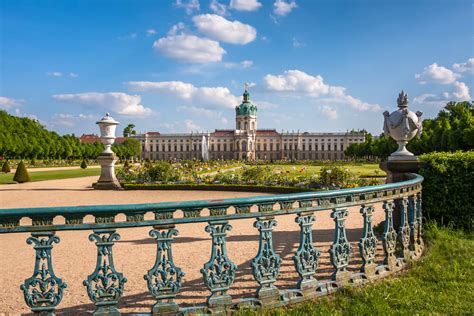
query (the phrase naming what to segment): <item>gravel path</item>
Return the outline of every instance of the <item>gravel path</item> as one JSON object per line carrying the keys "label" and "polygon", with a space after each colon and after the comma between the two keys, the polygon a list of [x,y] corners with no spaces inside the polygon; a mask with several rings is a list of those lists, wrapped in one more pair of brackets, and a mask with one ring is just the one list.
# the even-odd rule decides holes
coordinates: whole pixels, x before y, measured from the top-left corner
{"label": "gravel path", "polygon": [[[49,171],[54,171],[71,170],[75,170],[80,169],[80,166],[69,166],[65,167],[49,167],[31,168],[27,168],[28,172],[32,172]],[[90,165],[92,166],[88,166],[88,168],[100,168],[100,166],[98,165]],[[11,173],[15,173],[16,169],[11,169]]]}
{"label": "gravel path", "polygon": [[[72,205],[117,204],[223,198],[263,195],[259,193],[183,191],[93,191],[90,186],[98,177],[81,178],[25,183],[0,187],[0,208]],[[58,312],[66,314],[77,314],[81,312],[91,312],[94,308],[88,298],[82,282],[94,269],[96,257],[96,245],[88,240],[89,231],[58,232],[61,242],[54,246],[53,257],[55,273],[69,284]],[[128,280],[120,306],[123,312],[148,312],[153,300],[149,294],[143,276],[152,266],[155,260],[156,246],[153,239],[147,235],[150,228],[118,229],[122,238],[114,247],[114,259],[117,270],[124,273]],[[19,286],[33,272],[34,254],[32,246],[25,243],[28,233],[0,234],[0,313],[25,313],[29,311],[26,307]],[[182,290],[178,296],[177,301],[186,305],[202,304],[209,293],[204,286],[199,270],[209,259],[211,248],[211,238],[204,230],[206,224],[195,223],[177,226],[180,233],[173,243],[173,251],[175,262],[186,273]],[[233,228],[229,233],[227,248],[229,257],[238,267],[236,280],[229,293],[235,297],[251,296],[255,291],[257,284],[252,278],[250,264],[258,249],[258,232],[253,226],[253,219],[232,221]],[[299,228],[293,215],[277,217],[278,224],[274,233],[274,244],[276,251],[283,259],[281,273],[276,285],[281,288],[289,288],[294,286],[298,277],[294,269],[292,257],[298,246]],[[334,224],[329,211],[317,213],[314,234],[315,244],[322,253],[317,277],[320,279],[329,277],[330,269],[328,250],[333,238]],[[361,235],[362,219],[358,209],[351,209],[346,225],[349,240],[353,243],[354,254],[358,252],[357,242]],[[383,220],[383,211],[378,205],[374,217],[374,224]],[[355,270],[360,263],[360,259],[356,254],[351,263],[351,269]],[[380,250],[376,262],[383,261]]]}

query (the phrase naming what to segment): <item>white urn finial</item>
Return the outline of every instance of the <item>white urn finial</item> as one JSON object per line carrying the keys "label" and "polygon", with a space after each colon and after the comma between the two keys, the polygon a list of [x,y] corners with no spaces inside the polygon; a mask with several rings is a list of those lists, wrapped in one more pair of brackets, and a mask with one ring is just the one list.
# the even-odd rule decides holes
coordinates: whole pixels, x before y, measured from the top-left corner
{"label": "white urn finial", "polygon": [[422,127],[422,119],[421,121],[422,112],[418,111],[415,113],[408,109],[408,98],[406,93],[402,90],[398,97],[397,102],[399,109],[391,113],[387,111],[383,112],[384,118],[384,133],[394,139],[398,144],[398,149],[389,156],[389,160],[418,160],[412,153],[407,150],[406,146],[409,141],[416,136],[421,137]]}
{"label": "white urn finial", "polygon": [[99,121],[95,123],[99,125],[101,137],[101,142],[104,144],[105,148],[102,154],[111,155],[113,154],[111,147],[115,141],[115,134],[116,128],[119,123],[119,122],[114,120],[110,115],[108,111],[103,118]]}

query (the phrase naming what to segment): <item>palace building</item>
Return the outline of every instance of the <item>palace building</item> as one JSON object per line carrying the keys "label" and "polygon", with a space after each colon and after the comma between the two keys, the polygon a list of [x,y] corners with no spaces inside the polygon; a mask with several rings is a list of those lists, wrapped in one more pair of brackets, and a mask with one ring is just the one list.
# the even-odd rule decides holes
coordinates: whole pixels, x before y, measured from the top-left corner
{"label": "palace building", "polygon": [[361,143],[366,140],[363,132],[341,132],[329,133],[307,132],[279,132],[275,129],[258,129],[257,118],[257,107],[251,102],[249,93],[246,87],[243,97],[242,103],[235,108],[236,114],[236,130],[223,130],[217,129],[213,132],[207,133],[169,133],[149,132],[131,137],[139,140],[142,145],[142,158],[156,160],[212,159],[263,160],[279,160],[283,159],[310,160],[341,160],[345,159],[344,150],[352,143]]}

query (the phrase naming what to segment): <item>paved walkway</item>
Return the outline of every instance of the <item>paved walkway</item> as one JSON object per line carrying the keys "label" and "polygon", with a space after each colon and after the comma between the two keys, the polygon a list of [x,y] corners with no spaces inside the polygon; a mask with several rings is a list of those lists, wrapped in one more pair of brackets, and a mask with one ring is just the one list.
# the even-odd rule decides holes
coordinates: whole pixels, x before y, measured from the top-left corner
{"label": "paved walkway", "polygon": [[[263,195],[259,193],[183,191],[93,191],[90,186],[98,177],[87,177],[72,179],[46,181],[0,186],[0,208],[70,205],[113,204],[138,203],[204,199],[224,198]],[[68,285],[58,311],[67,314],[77,314],[81,312],[91,312],[94,308],[88,298],[82,282],[94,269],[96,257],[96,246],[88,240],[89,231],[58,232],[61,242],[54,246],[53,256],[54,268],[57,275],[66,281]],[[120,307],[123,312],[148,312],[153,300],[149,294],[143,276],[153,265],[156,253],[156,246],[153,239],[148,236],[149,227],[118,230],[122,238],[114,247],[114,258],[117,269],[125,274],[128,280]],[[28,233],[0,234],[0,313],[25,313],[30,311],[26,308],[19,286],[33,272],[34,254],[32,246],[26,244]],[[203,304],[208,293],[199,270],[209,259],[211,248],[211,239],[204,229],[206,224],[195,223],[177,226],[180,233],[174,243],[173,250],[175,262],[186,273],[182,290],[178,296],[178,303],[195,304]],[[229,232],[228,243],[228,256],[238,267],[236,280],[229,293],[235,297],[251,296],[255,291],[257,285],[251,274],[250,263],[258,249],[258,232],[253,226],[253,219],[232,221],[233,229]],[[299,228],[294,220],[295,216],[277,216],[278,224],[275,229],[274,238],[275,249],[283,259],[281,273],[276,285],[281,288],[294,287],[298,277],[294,269],[292,258],[298,246]],[[329,211],[318,213],[314,231],[314,239],[322,254],[317,277],[321,279],[329,277],[330,267],[328,250],[333,238],[334,224]],[[347,220],[348,239],[352,242],[355,254],[358,252],[357,242],[361,236],[362,219],[357,209],[352,209]],[[373,219],[375,224],[383,220],[383,211],[378,205]],[[360,258],[356,254],[351,265],[352,271],[360,265]],[[381,253],[376,261],[382,261]]]}

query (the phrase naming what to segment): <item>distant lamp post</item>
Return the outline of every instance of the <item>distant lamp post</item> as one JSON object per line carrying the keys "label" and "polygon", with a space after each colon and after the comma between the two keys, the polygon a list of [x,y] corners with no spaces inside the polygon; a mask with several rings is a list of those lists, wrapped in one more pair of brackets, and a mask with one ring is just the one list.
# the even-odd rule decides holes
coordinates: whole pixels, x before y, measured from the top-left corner
{"label": "distant lamp post", "polygon": [[117,125],[119,125],[119,122],[114,120],[107,112],[104,118],[95,123],[100,127],[101,141],[105,147],[104,151],[99,155],[98,160],[101,166],[101,173],[98,182],[93,185],[94,189],[110,190],[117,189],[122,189],[115,175],[114,165],[117,160],[117,158],[112,150],[112,146],[115,141],[115,133]]}
{"label": "distant lamp post", "polygon": [[421,121],[422,112],[418,111],[415,113],[408,109],[408,99],[407,94],[402,91],[398,97],[397,102],[399,109],[389,114],[388,110],[383,113],[384,117],[384,133],[395,140],[399,146],[397,150],[389,156],[388,161],[417,161],[417,157],[407,150],[406,146],[408,142],[416,136],[421,137],[422,127],[422,119]]}

